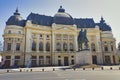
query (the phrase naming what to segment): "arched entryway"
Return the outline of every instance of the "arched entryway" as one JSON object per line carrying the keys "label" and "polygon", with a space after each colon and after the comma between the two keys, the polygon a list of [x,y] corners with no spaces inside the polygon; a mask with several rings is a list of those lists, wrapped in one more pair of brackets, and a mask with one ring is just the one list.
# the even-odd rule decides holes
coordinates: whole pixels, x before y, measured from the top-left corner
{"label": "arched entryway", "polygon": [[68,57],[64,57],[64,66],[68,66],[69,64],[69,58]]}

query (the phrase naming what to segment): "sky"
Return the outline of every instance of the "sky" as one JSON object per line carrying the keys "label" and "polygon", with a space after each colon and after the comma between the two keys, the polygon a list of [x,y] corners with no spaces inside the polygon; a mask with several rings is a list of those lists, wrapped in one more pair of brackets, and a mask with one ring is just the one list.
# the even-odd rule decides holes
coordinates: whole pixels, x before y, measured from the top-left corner
{"label": "sky", "polygon": [[5,24],[9,17],[12,16],[18,6],[18,8],[20,13],[23,18],[23,19],[27,19],[26,18],[31,12],[41,14],[50,16],[54,16],[57,11],[62,4],[63,7],[66,11],[68,13],[74,18],[93,18],[96,23],[100,21],[101,15],[105,19],[106,23],[111,26],[113,34],[116,39],[116,43],[117,45],[120,41],[120,0],[0,0],[0,41],[4,42],[3,41],[3,37],[2,37],[6,24]]}

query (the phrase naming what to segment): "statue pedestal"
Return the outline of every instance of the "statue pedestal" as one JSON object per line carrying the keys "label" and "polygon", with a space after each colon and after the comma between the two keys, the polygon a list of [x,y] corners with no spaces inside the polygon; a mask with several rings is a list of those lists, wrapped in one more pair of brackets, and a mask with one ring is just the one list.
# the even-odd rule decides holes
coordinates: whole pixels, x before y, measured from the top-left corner
{"label": "statue pedestal", "polygon": [[89,50],[85,50],[77,52],[76,57],[76,64],[84,65],[85,64],[92,64],[92,58],[91,51]]}

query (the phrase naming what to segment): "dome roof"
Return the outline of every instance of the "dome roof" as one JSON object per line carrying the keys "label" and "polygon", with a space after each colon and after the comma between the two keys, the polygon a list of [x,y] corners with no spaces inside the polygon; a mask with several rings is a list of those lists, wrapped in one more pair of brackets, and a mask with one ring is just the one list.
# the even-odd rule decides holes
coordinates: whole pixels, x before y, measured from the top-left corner
{"label": "dome roof", "polygon": [[69,25],[73,25],[74,21],[71,15],[65,12],[65,8],[64,10],[61,5],[58,11],[59,12],[54,15],[54,23],[59,24]]}
{"label": "dome roof", "polygon": [[18,14],[18,9],[16,9],[16,10],[13,16],[12,16],[7,20],[6,25],[17,25],[21,26],[21,24],[23,21],[22,17],[21,17],[19,12]]}

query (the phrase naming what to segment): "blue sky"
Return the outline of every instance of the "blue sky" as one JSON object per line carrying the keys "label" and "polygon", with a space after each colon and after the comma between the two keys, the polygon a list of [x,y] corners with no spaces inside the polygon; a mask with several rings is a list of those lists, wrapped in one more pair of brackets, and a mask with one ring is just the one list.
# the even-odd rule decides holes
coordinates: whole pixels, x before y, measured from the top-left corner
{"label": "blue sky", "polygon": [[31,12],[36,13],[52,16],[54,16],[58,9],[61,4],[66,11],[68,13],[74,18],[93,18],[95,22],[99,22],[101,16],[103,16],[107,24],[109,24],[111,26],[112,30],[113,33],[117,43],[120,41],[120,4],[119,6],[120,0],[0,0],[0,32],[0,41],[3,41],[2,35],[5,27],[5,23],[8,19],[11,15],[12,16],[17,6],[19,9],[19,11],[21,15],[25,20],[26,18]]}

